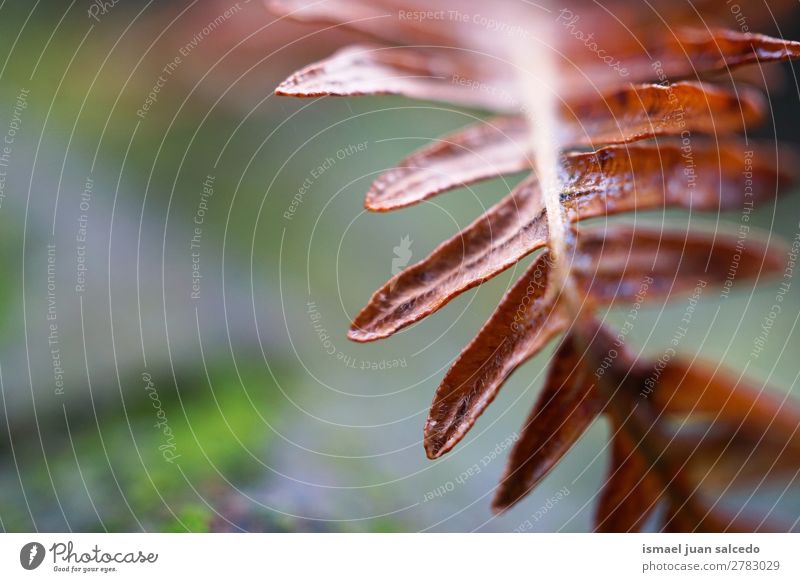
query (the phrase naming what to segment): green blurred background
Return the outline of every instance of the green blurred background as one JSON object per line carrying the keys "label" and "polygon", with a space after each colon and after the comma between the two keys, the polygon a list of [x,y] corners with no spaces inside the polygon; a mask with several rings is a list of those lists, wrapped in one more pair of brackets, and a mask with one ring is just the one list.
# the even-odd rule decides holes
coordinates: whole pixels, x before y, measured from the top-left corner
{"label": "green blurred background", "polygon": [[[447,368],[528,261],[454,301],[446,310],[384,342],[359,346],[344,339],[350,319],[391,273],[396,248],[408,236],[413,263],[508,192],[520,177],[465,189],[398,213],[367,215],[362,198],[375,175],[429,140],[481,115],[448,107],[393,98],[293,100],[272,96],[273,87],[292,71],[350,40],[342,33],[272,22],[259,2],[151,2],[123,0],[92,19],[90,1],[14,0],[0,3],[0,135],[14,130],[0,203],[0,315],[0,429],[0,528],[7,531],[472,531],[511,531],[530,519],[533,530],[589,530],[594,497],[605,476],[607,428],[599,421],[537,490],[511,512],[496,518],[488,506],[508,452],[507,439],[518,430],[534,400],[551,347],[514,376],[463,444],[444,459],[430,463],[421,448],[422,427],[435,387]],[[705,292],[681,350],[717,360],[786,392],[796,386],[800,287],[795,285],[759,359],[748,358],[757,331],[778,289],[769,281],[757,289],[737,284],[731,297],[722,301],[717,290]],[[669,340],[687,305],[680,301],[642,312],[631,341],[654,354]],[[789,240],[798,231],[798,196],[789,196],[758,211],[756,225]],[[783,138],[796,141],[797,93],[792,75],[772,96]],[[718,218],[654,213],[650,220],[714,226]],[[800,499],[783,495],[779,512],[794,519],[800,512]],[[738,215],[718,217],[736,226]],[[154,86],[156,99],[143,109]]]}

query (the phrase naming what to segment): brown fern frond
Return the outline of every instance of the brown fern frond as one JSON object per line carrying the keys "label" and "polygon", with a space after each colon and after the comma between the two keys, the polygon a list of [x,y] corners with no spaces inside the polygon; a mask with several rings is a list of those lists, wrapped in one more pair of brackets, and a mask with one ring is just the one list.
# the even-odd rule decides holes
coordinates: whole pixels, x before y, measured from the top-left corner
{"label": "brown fern frond", "polygon": [[[450,1],[282,0],[267,2],[277,12],[303,21],[342,24],[378,43],[351,46],[290,76],[275,93],[297,97],[375,95],[397,95],[490,110],[498,116],[455,132],[414,153],[378,177],[367,194],[365,208],[380,212],[403,208],[462,186],[521,171],[532,171],[506,197],[419,262],[401,272],[379,289],[355,318],[347,337],[360,343],[385,338],[437,311],[458,295],[486,281],[537,250],[547,247],[503,298],[495,312],[455,362],[437,390],[425,428],[425,449],[431,459],[445,454],[462,439],[513,372],[562,332],[570,330],[553,357],[545,386],[523,429],[493,503],[497,511],[507,510],[546,476],[598,415],[607,418],[613,432],[610,474],[600,493],[595,522],[597,531],[637,531],[654,518],[657,505],[667,507],[657,527],[670,531],[722,531],[778,528],[775,524],[727,515],[704,497],[699,485],[722,484],[726,487],[800,469],[799,410],[771,393],[711,366],[674,358],[666,364],[638,357],[591,313],[598,307],[686,297],[701,280],[704,285],[726,285],[734,262],[737,281],[756,280],[782,271],[783,250],[751,238],[743,247],[736,235],[620,226],[576,230],[568,225],[588,218],[673,208],[702,213],[768,204],[796,180],[797,156],[788,148],[741,138],[764,120],[764,93],[740,81],[748,76],[746,66],[800,58],[800,43],[759,34],[719,28],[731,14],[717,2],[658,2],[659,13],[648,3],[577,3],[612,62],[599,58],[578,35],[566,32],[550,45],[553,28],[575,26],[563,9],[550,23],[498,3],[497,14],[544,32],[544,40],[507,39],[498,55],[498,34],[460,19],[402,17],[420,10],[469,10],[473,3]],[[543,65],[539,85],[523,82],[527,57]],[[555,108],[540,104],[534,91],[554,92]],[[790,12],[793,2],[776,0],[774,14]],[[552,144],[538,139],[552,128]],[[759,70],[762,80],[773,74]]]}

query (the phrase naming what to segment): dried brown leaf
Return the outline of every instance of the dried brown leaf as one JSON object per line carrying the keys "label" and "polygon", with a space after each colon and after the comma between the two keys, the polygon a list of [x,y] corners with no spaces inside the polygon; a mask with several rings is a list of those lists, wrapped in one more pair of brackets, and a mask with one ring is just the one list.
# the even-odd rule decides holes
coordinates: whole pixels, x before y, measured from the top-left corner
{"label": "dried brown leaf", "polygon": [[[601,148],[596,152],[567,154],[562,170],[562,203],[569,215],[576,215],[580,218],[629,211],[677,207],[706,211],[730,210],[743,207],[745,201],[755,203],[776,198],[778,190],[793,180],[793,171],[785,157],[781,163],[776,159],[775,146],[756,147],[737,140],[716,141],[696,137],[688,141],[676,138],[668,138],[655,143],[647,142]],[[752,162],[752,195],[745,200],[743,194],[744,181],[742,175],[749,157]]]}
{"label": "dried brown leaf", "polygon": [[583,145],[598,146],[603,144],[626,143],[653,137],[688,133],[704,133],[714,135],[737,131],[756,124],[762,119],[765,108],[763,96],[759,91],[747,88],[734,91],[718,85],[688,81],[683,81],[667,85],[661,84],[632,85],[599,98],[575,99],[564,108],[565,117],[573,116],[574,121],[563,141],[567,145]]}
{"label": "dried brown leaf", "polygon": [[367,193],[364,207],[373,211],[387,211],[405,207],[422,201],[442,192],[498,176],[525,170],[532,166],[529,150],[528,124],[522,117],[499,117],[469,126],[452,134],[440,138],[434,143],[416,152],[399,162],[397,166],[380,175]]}
{"label": "dried brown leaf", "polygon": [[671,414],[684,414],[703,415],[729,422],[752,417],[758,425],[764,427],[775,425],[777,430],[789,434],[800,427],[800,408],[791,400],[772,391],[765,385],[731,373],[711,364],[697,361],[691,362],[675,359],[652,372],[657,382],[649,396],[656,411]]}
{"label": "dried brown leaf", "polygon": [[724,486],[740,481],[760,480],[769,475],[787,474],[793,477],[800,469],[800,407],[793,399],[777,394],[764,385],[705,363],[672,359],[650,377],[658,379],[649,396],[652,405],[657,412],[679,417],[679,438],[687,444],[680,449],[685,451],[689,467],[705,484],[714,483]]}
{"label": "dried brown leaf", "polygon": [[544,206],[535,177],[530,176],[501,201],[461,232],[443,243],[424,260],[411,266],[394,277],[373,295],[367,305],[354,319],[347,337],[355,341],[372,341],[386,337],[436,311],[456,296],[494,276],[546,242],[547,225],[543,219]]}
{"label": "dried brown leaf", "polygon": [[[562,135],[558,141],[565,147],[625,143],[653,137],[693,132],[713,134],[739,130],[760,120],[764,107],[762,95],[753,89],[736,92],[716,86],[691,82],[682,82],[670,86],[656,85],[635,85],[607,95],[576,100],[563,106]],[[497,176],[523,170],[532,166],[528,122],[522,117],[500,117],[475,124],[441,138],[435,143],[416,152],[379,177],[367,194],[365,205],[368,210],[385,211],[405,207],[445,191]]]}
{"label": "dried brown leaf", "polygon": [[[436,458],[447,452],[459,442],[496,395],[505,379],[520,365],[539,351],[554,337],[565,329],[568,321],[563,312],[557,308],[553,297],[546,297],[545,293],[549,272],[549,255],[546,253],[539,257],[507,293],[491,317],[449,370],[438,388],[426,423],[424,444],[428,458]],[[568,347],[564,347],[564,357],[570,353]],[[552,377],[554,383],[558,378]]]}
{"label": "dried brown leaf", "polygon": [[[781,39],[761,34],[722,29],[685,29],[668,39],[663,48],[656,52],[656,58],[662,58],[668,76],[673,77],[699,74],[730,69],[748,64],[763,63],[793,59],[800,57],[800,42]],[[693,70],[682,69],[688,56]]]}
{"label": "dried brown leaf", "polygon": [[664,491],[664,487],[645,459],[638,451],[636,445],[623,429],[616,425],[611,444],[612,450],[608,477],[603,486],[598,504],[595,511],[595,530],[601,532],[639,532],[656,507]]}
{"label": "dried brown leaf", "polygon": [[472,107],[505,110],[509,108],[508,92],[476,90],[464,83],[456,82],[459,78],[464,79],[473,78],[480,73],[476,62],[469,62],[457,57],[454,50],[382,47],[377,45],[355,45],[341,49],[328,58],[308,66],[295,73],[281,83],[275,91],[277,95],[300,97],[378,95],[400,95],[412,98],[440,101]]}
{"label": "dried brown leaf", "polygon": [[[631,82],[692,79],[703,79],[747,65],[789,60],[800,57],[800,43],[754,33],[722,29],[690,28],[673,28],[661,36],[645,50],[635,41],[625,41],[618,59],[627,72],[624,79]],[[561,89],[562,94],[584,94],[596,88],[619,87],[621,80],[617,71],[587,59],[591,53],[576,43],[574,47],[567,51],[561,70],[564,77]]]}
{"label": "dried brown leaf", "polygon": [[646,301],[683,296],[684,292],[692,292],[698,287],[732,284],[731,269],[735,266],[735,281],[742,282],[775,276],[784,269],[784,249],[779,245],[771,245],[756,236],[751,236],[743,248],[738,234],[724,231],[711,232],[695,231],[690,232],[665,230],[661,227],[642,225],[631,226],[618,224],[607,227],[604,231],[596,227],[579,234],[580,253],[576,254],[572,268],[589,295],[602,303],[628,303],[641,294],[641,299]]}
{"label": "dried brown leaf", "polygon": [[406,0],[399,2],[392,0],[267,0],[267,6],[274,14],[290,16],[294,20],[317,24],[341,24],[377,39],[394,43],[403,43],[412,44],[421,43],[451,46],[457,42],[457,33],[450,27],[442,26],[442,20],[404,18],[400,15],[404,13],[418,13],[457,7],[457,2]]}
{"label": "dried brown leaf", "polygon": [[601,410],[601,404],[592,388],[591,375],[581,364],[581,354],[576,349],[572,337],[566,336],[553,358],[544,389],[526,422],[512,452],[504,475],[494,498],[493,507],[494,511],[503,511],[517,502],[536,486],[561,459],[599,414]]}
{"label": "dried brown leaf", "polygon": [[722,422],[696,421],[692,418],[683,420],[675,439],[677,452],[685,457],[686,469],[694,482],[698,483],[703,490],[726,491],[732,487],[760,486],[768,479],[796,479],[800,473],[800,442],[796,428],[791,432],[783,432],[772,426],[764,426],[749,417],[737,422]]}

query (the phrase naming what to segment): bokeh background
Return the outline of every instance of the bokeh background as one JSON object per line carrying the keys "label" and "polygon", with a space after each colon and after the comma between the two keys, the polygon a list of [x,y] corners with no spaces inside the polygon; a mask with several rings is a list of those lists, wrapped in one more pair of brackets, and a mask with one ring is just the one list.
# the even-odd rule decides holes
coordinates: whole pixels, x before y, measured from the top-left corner
{"label": "bokeh background", "polygon": [[[509,514],[493,516],[488,506],[513,438],[541,387],[548,351],[517,372],[460,447],[438,462],[428,462],[420,445],[424,420],[437,382],[530,259],[454,302],[445,310],[384,342],[356,346],[344,338],[350,319],[392,272],[393,260],[415,262],[509,191],[519,177],[468,188],[396,214],[366,214],[362,198],[375,175],[427,141],[484,115],[443,105],[389,98],[291,100],[272,95],[275,85],[296,69],[354,40],[345,33],[276,21],[257,0],[162,1],[120,0],[100,10],[87,0],[6,0],[0,4],[0,135],[7,137],[0,190],[0,530],[14,531],[513,531],[530,519],[536,531],[583,531],[590,528],[593,502],[605,472],[607,427],[598,421],[542,485]],[[728,300],[711,290],[703,295],[681,350],[725,363],[783,391],[797,390],[800,286],[794,284],[760,358],[749,358],[754,339],[777,291],[777,281],[754,288],[737,286]],[[798,89],[791,65],[769,94],[776,118],[763,135],[798,142]],[[686,303],[643,310],[630,341],[655,354],[671,337]],[[798,194],[759,209],[754,224],[790,241],[798,231]],[[653,213],[653,221],[736,224],[739,216],[702,217]],[[788,517],[800,515],[799,496],[782,495],[779,510]],[[800,39],[798,27],[787,21],[784,36]]]}

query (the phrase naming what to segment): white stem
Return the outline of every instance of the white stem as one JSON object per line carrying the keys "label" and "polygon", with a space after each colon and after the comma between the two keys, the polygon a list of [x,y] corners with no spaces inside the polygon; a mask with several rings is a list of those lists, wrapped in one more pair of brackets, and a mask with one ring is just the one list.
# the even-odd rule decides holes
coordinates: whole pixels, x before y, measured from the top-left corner
{"label": "white stem", "polygon": [[519,79],[524,100],[523,109],[530,126],[531,145],[532,155],[546,209],[549,235],[549,246],[552,257],[552,281],[548,288],[557,293],[568,285],[569,269],[567,247],[568,224],[560,201],[561,188],[558,174],[561,145],[559,138],[558,76],[555,64],[554,46],[550,38],[552,34],[550,26],[540,25],[535,30],[539,43],[517,41],[513,46],[513,58],[519,72]]}

